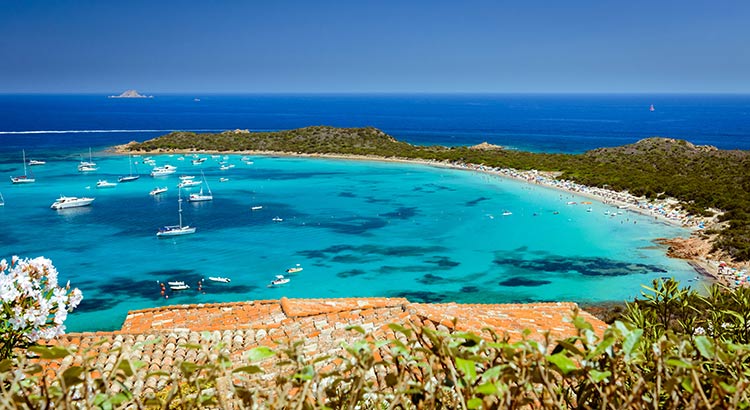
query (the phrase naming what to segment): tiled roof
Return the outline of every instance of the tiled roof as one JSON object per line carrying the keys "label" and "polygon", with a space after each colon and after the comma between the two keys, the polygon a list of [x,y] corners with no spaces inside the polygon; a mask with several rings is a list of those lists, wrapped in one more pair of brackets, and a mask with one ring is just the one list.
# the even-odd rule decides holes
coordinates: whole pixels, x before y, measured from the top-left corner
{"label": "tiled roof", "polygon": [[[212,344],[223,343],[225,353],[238,360],[249,349],[262,345],[273,347],[290,340],[303,341],[302,349],[313,355],[335,355],[339,350],[341,341],[353,340],[362,336],[346,329],[351,326],[358,326],[377,337],[390,338],[395,337],[387,325],[391,323],[429,327],[447,331],[454,328],[481,334],[483,328],[490,328],[500,335],[507,334],[514,340],[519,340],[524,329],[531,330],[530,338],[541,341],[548,330],[553,341],[574,335],[576,331],[569,319],[577,306],[573,303],[501,304],[419,304],[400,298],[304,299],[283,299],[211,304],[170,306],[129,312],[121,330],[115,332],[73,333],[61,337],[56,343],[77,347],[79,353],[51,366],[53,372],[58,366],[81,361],[84,349],[90,349],[86,354],[105,371],[111,370],[119,353],[118,346],[133,351],[134,357],[148,364],[139,371],[145,373],[158,370],[172,372],[181,361],[195,361],[200,352],[184,345],[203,343],[208,335]],[[149,389],[156,390],[168,382],[166,378],[151,378],[140,377],[137,385],[129,387],[137,394]],[[578,312],[601,334],[606,327],[604,323],[584,311]]]}

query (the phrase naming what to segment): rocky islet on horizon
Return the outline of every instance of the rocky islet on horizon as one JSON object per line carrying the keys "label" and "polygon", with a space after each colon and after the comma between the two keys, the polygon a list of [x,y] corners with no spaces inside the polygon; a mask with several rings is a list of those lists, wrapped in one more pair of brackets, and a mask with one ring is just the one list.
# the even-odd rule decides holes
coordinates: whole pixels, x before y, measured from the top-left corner
{"label": "rocky islet on horizon", "polygon": [[127,90],[122,93],[118,95],[111,95],[107,97],[109,98],[153,98],[153,95],[149,96],[140,94],[134,89],[129,89],[131,90]]}

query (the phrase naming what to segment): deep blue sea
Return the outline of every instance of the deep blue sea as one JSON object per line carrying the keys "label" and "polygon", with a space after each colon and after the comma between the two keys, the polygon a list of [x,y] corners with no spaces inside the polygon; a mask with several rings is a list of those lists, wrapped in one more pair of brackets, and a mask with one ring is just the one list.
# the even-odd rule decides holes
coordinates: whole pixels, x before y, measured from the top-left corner
{"label": "deep blue sea", "polygon": [[[158,165],[170,164],[179,167],[176,175],[152,179],[142,157],[135,157],[140,180],[112,188],[96,189],[98,179],[113,181],[129,172],[128,157],[108,155],[103,149],[115,144],[151,138],[169,130],[286,129],[312,125],[375,126],[398,138],[417,144],[474,144],[484,141],[534,151],[580,152],[591,148],[624,144],[655,134],[728,148],[750,149],[750,97],[737,96],[424,96],[158,96],[152,99],[110,99],[100,96],[16,96],[0,95],[0,175],[0,190],[7,204],[0,208],[0,256],[45,256],[51,258],[64,279],[84,290],[84,302],[68,319],[69,330],[118,329],[128,310],[171,304],[293,297],[402,296],[414,301],[492,303],[561,300],[590,302],[632,299],[653,279],[670,275],[694,285],[695,274],[685,262],[664,257],[664,248],[651,243],[655,237],[686,236],[689,232],[628,212],[612,217],[610,207],[557,191],[477,173],[417,165],[254,156],[250,165],[234,155],[225,159],[208,156],[201,166],[179,155],[153,156]],[[185,222],[199,229],[194,235],[164,240],[154,236],[160,226],[177,223],[177,175],[190,174],[199,178],[202,170],[215,198],[209,203],[183,203]],[[22,173],[21,150],[30,158],[48,161],[32,170],[38,182],[23,186],[10,184],[9,176]],[[93,206],[58,212],[48,208],[59,195],[96,197]],[[299,263],[305,270],[290,276],[291,282],[279,288],[267,288],[268,281]],[[160,296],[158,283],[182,279],[193,288]],[[91,146],[98,172],[81,174],[75,167]],[[231,284],[205,283],[199,292],[197,282],[209,276],[231,277]],[[155,186],[167,186],[170,190],[160,198],[147,195]],[[222,171],[218,162],[226,161],[236,167]]]}

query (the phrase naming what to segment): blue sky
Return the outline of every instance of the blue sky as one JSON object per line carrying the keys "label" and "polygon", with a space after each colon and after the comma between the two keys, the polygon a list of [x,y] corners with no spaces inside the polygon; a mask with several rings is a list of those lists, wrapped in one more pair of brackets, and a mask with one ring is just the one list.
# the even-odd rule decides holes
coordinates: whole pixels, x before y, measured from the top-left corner
{"label": "blue sky", "polygon": [[78,1],[0,0],[0,92],[112,93],[131,88],[150,94],[171,92],[214,93],[481,92],[495,93],[544,92],[683,92],[750,93],[750,1],[640,1],[533,1],[324,1]]}

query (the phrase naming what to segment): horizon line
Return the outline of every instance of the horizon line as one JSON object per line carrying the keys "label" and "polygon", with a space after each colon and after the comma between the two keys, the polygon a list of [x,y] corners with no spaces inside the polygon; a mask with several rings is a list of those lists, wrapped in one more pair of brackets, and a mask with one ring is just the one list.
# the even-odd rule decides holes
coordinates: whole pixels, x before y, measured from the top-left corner
{"label": "horizon line", "polygon": [[[190,91],[170,91],[160,92],[144,91],[151,97],[156,98],[160,95],[171,96],[246,96],[254,95],[279,96],[309,95],[329,96],[385,95],[460,95],[495,96],[504,95],[508,96],[519,95],[595,95],[599,96],[612,95],[709,95],[740,96],[750,96],[750,92],[723,92],[703,91],[695,92],[689,91],[651,92],[647,91],[615,92],[599,91],[595,92],[585,91],[545,91],[523,92],[467,91],[329,91],[267,91],[251,92],[239,91],[235,92],[213,91],[196,92]],[[109,97],[113,91],[61,92],[32,91],[12,92],[6,92],[0,91],[0,96],[19,96],[40,95],[59,96],[72,95]],[[127,100],[131,99],[138,100],[142,98],[120,98]]]}

